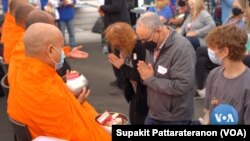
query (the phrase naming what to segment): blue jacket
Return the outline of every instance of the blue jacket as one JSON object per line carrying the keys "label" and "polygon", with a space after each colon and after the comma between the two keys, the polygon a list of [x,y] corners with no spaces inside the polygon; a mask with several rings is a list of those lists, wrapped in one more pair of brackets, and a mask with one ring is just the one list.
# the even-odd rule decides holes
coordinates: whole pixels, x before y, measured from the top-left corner
{"label": "blue jacket", "polygon": [[3,13],[7,13],[8,9],[8,0],[2,0]]}
{"label": "blue jacket", "polygon": [[232,10],[233,4],[233,0],[221,0],[221,3],[222,15],[221,19],[223,24],[226,20],[227,19],[228,19]]}
{"label": "blue jacket", "polygon": [[171,8],[168,6],[166,6],[162,9],[158,11],[157,10],[155,6],[151,7],[149,7],[148,11],[154,12],[158,14],[159,16],[163,16],[166,20],[168,20],[173,17],[173,14]]}
{"label": "blue jacket", "polygon": [[41,7],[43,11],[45,6],[48,2],[48,0],[42,0],[40,1],[41,3]]}
{"label": "blue jacket", "polygon": [[[73,19],[74,17],[75,12],[74,11],[74,7],[70,6],[62,6],[58,8],[59,13],[60,17],[60,19],[58,20],[63,21],[69,21]],[[76,3],[76,0],[73,0],[74,4]],[[59,0],[61,1],[63,0]]]}

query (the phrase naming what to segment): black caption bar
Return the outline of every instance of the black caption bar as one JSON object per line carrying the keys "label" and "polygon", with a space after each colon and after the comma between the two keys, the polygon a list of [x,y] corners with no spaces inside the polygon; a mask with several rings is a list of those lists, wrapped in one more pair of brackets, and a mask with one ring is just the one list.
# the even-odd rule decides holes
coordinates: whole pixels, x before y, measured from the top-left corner
{"label": "black caption bar", "polygon": [[160,126],[150,125],[116,125],[112,126],[112,140],[115,141],[122,141],[120,140],[132,141],[145,139],[157,139],[157,141],[162,140],[169,138],[180,138],[184,137],[193,138],[197,138],[201,139],[204,138],[219,140],[227,140],[232,138],[242,140],[250,140],[250,127],[249,125],[245,126],[224,126],[206,125],[202,126],[202,125],[198,126],[194,125],[185,126],[175,125],[177,126],[164,125]]}

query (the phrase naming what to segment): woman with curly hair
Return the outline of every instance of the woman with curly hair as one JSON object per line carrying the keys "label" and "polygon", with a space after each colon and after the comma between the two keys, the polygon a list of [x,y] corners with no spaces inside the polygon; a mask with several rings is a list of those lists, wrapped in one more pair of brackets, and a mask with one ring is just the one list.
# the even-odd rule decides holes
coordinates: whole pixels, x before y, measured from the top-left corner
{"label": "woman with curly hair", "polygon": [[138,61],[145,60],[145,49],[141,42],[137,40],[137,37],[134,31],[130,25],[124,22],[117,22],[110,25],[105,31],[105,36],[110,45],[112,50],[119,50],[121,55],[117,56],[111,52],[108,56],[109,62],[118,69],[119,69],[122,75],[125,79],[125,83],[124,94],[127,101],[130,102],[129,115],[130,120],[131,124],[144,124],[145,119],[148,113],[147,98],[147,90],[145,85],[143,85],[139,74],[137,70],[137,65]]}

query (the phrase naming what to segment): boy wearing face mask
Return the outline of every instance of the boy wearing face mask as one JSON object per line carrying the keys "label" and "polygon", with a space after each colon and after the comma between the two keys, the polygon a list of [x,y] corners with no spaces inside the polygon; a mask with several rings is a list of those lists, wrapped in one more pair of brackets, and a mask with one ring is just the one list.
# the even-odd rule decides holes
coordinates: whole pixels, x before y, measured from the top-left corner
{"label": "boy wearing face mask", "polygon": [[173,13],[169,5],[170,4],[169,0],[155,0],[155,6],[151,7],[149,7],[148,11],[154,12],[158,14],[161,22],[164,24],[168,22],[169,19],[173,17]]}
{"label": "boy wearing face mask", "polygon": [[[204,48],[199,48],[196,50],[197,58],[196,72],[197,80],[197,91],[200,97],[203,98],[204,98],[205,94],[204,81],[206,78],[206,74],[208,73],[214,68],[222,64],[220,62],[217,58],[216,60],[214,53],[212,53],[210,49]],[[233,7],[231,11],[231,16],[224,23],[224,25],[228,25],[228,24],[236,26],[244,31],[246,30],[246,25],[243,19],[243,14],[245,10],[245,5],[248,5],[248,3],[242,0],[235,0],[233,3]],[[249,60],[247,56],[246,55],[243,61],[247,66],[250,66]]]}
{"label": "boy wearing face mask", "polygon": [[[242,61],[245,55],[246,50],[245,45],[247,41],[247,36],[246,32],[241,30],[233,25],[225,25],[216,28],[209,33],[206,40],[209,48],[212,53],[217,61],[220,62],[222,66],[218,67],[211,71],[207,79],[206,89],[205,106],[205,115],[209,115],[217,105],[222,104],[228,104],[234,108],[237,112],[239,119],[237,124],[250,124],[250,93],[249,88],[250,74],[250,70]],[[210,122],[208,117],[204,117],[203,119],[208,119],[202,124],[209,124]]]}

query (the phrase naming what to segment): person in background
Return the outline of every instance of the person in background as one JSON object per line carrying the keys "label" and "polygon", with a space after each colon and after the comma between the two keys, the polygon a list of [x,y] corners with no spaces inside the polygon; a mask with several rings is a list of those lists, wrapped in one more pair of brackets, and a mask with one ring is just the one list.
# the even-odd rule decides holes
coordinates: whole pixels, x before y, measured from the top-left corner
{"label": "person in background", "polygon": [[216,24],[216,26],[218,26],[222,24],[223,23],[222,20],[222,8],[220,0],[212,0],[211,2],[212,8],[212,12],[211,10],[212,14],[210,15],[212,15]]}
{"label": "person in background", "polygon": [[[141,2],[145,5],[150,5],[154,3],[154,0],[143,0],[143,2]],[[138,5],[141,6],[143,5]],[[138,1],[139,1],[140,0],[138,0]]]}
{"label": "person in background", "polygon": [[233,107],[236,111],[238,116],[238,124],[243,125],[243,124],[250,125],[250,90],[249,86],[250,76],[250,70],[242,61],[246,53],[246,48],[245,46],[247,42],[247,36],[246,32],[240,29],[234,25],[223,25],[212,30],[208,35],[206,40],[209,48],[215,57],[222,65],[212,70],[209,74],[206,83],[206,95],[204,104],[205,108],[204,111],[206,116],[201,119],[202,124],[211,124],[209,117],[215,107],[221,104],[228,104]]}
{"label": "person in background", "polygon": [[[64,39],[60,30],[54,25],[42,23],[36,23],[29,26],[24,35],[25,56],[26,56],[16,74],[9,94],[8,101],[7,112],[10,117],[15,120],[26,125],[33,139],[39,136],[51,136],[66,140],[72,140],[79,141],[83,140],[90,141],[110,141],[111,137],[95,120],[95,116],[84,104],[88,95],[90,94],[90,90],[84,87],[81,93],[77,97],[70,91],[61,78],[56,72],[55,67],[61,60],[62,48],[64,44]],[[37,40],[37,37],[41,38],[43,40]]]}
{"label": "person in background", "polygon": [[[4,20],[4,15],[0,15],[0,38],[1,40],[2,32],[2,27]],[[3,62],[3,45],[0,41],[0,61]],[[2,66],[1,68],[0,66],[0,79],[2,79],[4,77],[5,73]],[[0,97],[4,96],[4,93],[3,88],[4,87],[0,86]]]}
{"label": "person in background", "polygon": [[169,25],[176,29],[178,32],[178,28],[181,27],[186,18],[188,17],[189,13],[189,9],[188,5],[185,0],[178,0],[178,6],[176,16],[172,18],[168,21],[167,25]]}
{"label": "person in background", "polygon": [[39,0],[29,0],[29,3],[33,5],[34,7],[38,9],[42,9],[41,5],[41,1]]}
{"label": "person in background", "polygon": [[[16,12],[12,11],[14,12],[10,12],[10,10],[8,10],[6,14],[4,16],[4,21],[2,27],[1,43],[3,44],[3,42],[5,42],[7,38],[8,31],[11,29],[11,25],[15,25],[15,19],[13,14]],[[13,7],[12,9],[14,10]],[[9,7],[7,8],[9,9]]]}
{"label": "person in background", "polygon": [[8,0],[2,0],[2,6],[3,14],[6,14],[8,11],[8,2],[9,4]]}
{"label": "person in background", "polygon": [[183,35],[190,41],[193,46],[195,50],[199,47],[207,46],[206,45],[204,38],[208,32],[215,27],[215,23],[212,17],[205,8],[205,6],[203,0],[188,0],[188,2],[190,9],[190,14],[186,19],[183,24],[178,31],[179,33]]}
{"label": "person in background", "polygon": [[[24,34],[26,27],[25,29],[25,24],[28,14],[34,10],[35,10],[35,7],[33,5],[27,4],[23,4],[19,6],[16,11],[15,14],[16,27],[19,28],[20,28],[20,33],[18,35],[20,36],[16,36],[17,40],[16,44],[15,45],[12,49],[9,58],[10,56],[9,61],[10,59],[9,63],[8,76],[8,80],[10,88],[13,80],[15,81],[16,80],[12,79],[16,73],[17,68],[16,66],[20,65],[19,64],[16,60],[21,50],[17,49],[17,45],[18,47],[21,41],[22,43],[23,38],[23,34]],[[18,53],[13,53],[13,52],[17,52]]]}
{"label": "person in background", "polygon": [[[128,6],[127,0],[105,0],[104,3],[104,5],[101,5],[98,10],[100,15],[103,16],[104,20],[104,30],[110,25],[116,22],[125,22],[129,24],[131,24],[131,20],[129,15]],[[118,88],[123,89],[124,87],[124,79],[122,75],[121,74],[120,70],[113,66],[112,65],[116,80],[110,83],[110,85],[114,86],[118,86]],[[108,46],[110,54],[111,52],[115,54],[117,56],[119,56],[120,52],[117,50],[112,51],[110,45]]]}
{"label": "person in background", "polygon": [[15,19],[15,15],[17,8],[23,4],[27,4],[29,2],[26,0],[11,0],[10,5],[10,13],[7,13],[5,16],[5,18],[3,26],[2,38],[1,40],[4,45],[4,53],[3,55],[4,59],[4,63],[8,64],[10,60],[11,53],[16,44],[17,43],[20,36],[24,31],[24,30],[16,25]]}
{"label": "person in background", "polygon": [[[16,27],[15,18],[15,12],[18,7],[23,4],[28,3],[27,0],[12,0],[11,4],[10,5],[10,1],[8,1],[4,0],[3,3],[7,5],[7,9],[9,9],[10,10],[6,12],[8,13],[5,13],[3,22],[1,30],[1,49],[0,53],[1,57],[1,62],[4,62],[4,64],[6,67],[7,70],[8,68],[9,56],[11,52],[11,51],[17,40],[16,36],[17,37],[20,33],[21,31],[20,29]],[[5,72],[3,69],[3,67],[1,67],[0,72],[0,77],[2,80],[3,76],[4,78]],[[2,87],[0,89],[0,96],[4,96],[4,93]],[[4,54],[4,50],[7,50],[5,52]],[[3,47],[6,46],[6,48]],[[9,48],[10,51],[8,51]],[[7,47],[8,49],[6,49]]]}
{"label": "person in background", "polygon": [[154,12],[158,14],[161,22],[164,24],[167,24],[168,20],[172,18],[173,17],[173,13],[170,7],[170,4],[169,0],[155,0],[155,6],[151,7],[149,7],[147,11]]}
{"label": "person in background", "polygon": [[243,20],[243,16],[244,12],[239,8],[238,7],[234,7],[232,10],[232,16],[231,16],[224,22],[225,26],[227,24],[233,24],[237,26],[237,27],[243,29],[243,31],[246,27],[245,26],[245,22]]}
{"label": "person in background", "polygon": [[48,0],[46,4],[47,5],[44,5],[43,9],[54,17],[55,21],[57,26],[60,27],[59,25],[59,21],[60,17],[58,10],[59,4],[59,0]]}
{"label": "person in background", "polygon": [[147,88],[149,113],[146,119],[145,123],[150,125],[154,124],[179,125],[185,125],[190,124],[190,122],[193,118],[193,98],[195,90],[195,71],[196,57],[195,52],[192,46],[188,40],[181,35],[177,33],[170,27],[164,26],[161,22],[157,13],[147,12],[140,17],[137,21],[136,28],[136,32],[139,39],[145,44],[153,44],[150,49],[146,50],[146,61],[138,61],[137,67],[139,74]]}
{"label": "person in background", "polygon": [[[250,8],[248,8],[245,10],[244,17],[246,18],[244,18],[246,25],[246,30],[248,34],[248,41],[246,47],[247,47],[247,51],[248,51],[247,55],[250,55]],[[249,63],[250,65],[250,62]]]}
{"label": "person in background", "polygon": [[42,10],[44,10],[44,8],[48,2],[48,0],[40,0]]}
{"label": "person in background", "polygon": [[[73,21],[75,13],[74,8],[74,6],[76,2],[76,0],[68,0],[70,1],[64,0],[60,0],[58,9],[60,18],[59,19],[59,27],[63,34],[65,39],[65,31],[66,27],[69,35],[69,44],[72,48],[77,46],[75,37]],[[66,45],[66,40],[65,43]]]}
{"label": "person in background", "polygon": [[177,1],[179,0],[170,0],[170,7],[172,11],[172,12],[176,10],[177,5]]}
{"label": "person in background", "polygon": [[137,124],[144,124],[146,117],[148,113],[147,98],[147,87],[143,84],[138,71],[137,70],[137,64],[139,60],[145,61],[145,49],[142,45],[141,41],[137,40],[137,37],[132,27],[128,24],[124,22],[117,22],[110,25],[105,31],[105,36],[110,45],[112,49],[116,49],[120,51],[119,57],[112,53],[108,55],[109,62],[113,64],[116,68],[120,70],[121,74],[124,76],[125,80],[124,94],[126,99],[130,104],[129,111],[130,122],[132,125]]}
{"label": "person in background", "polygon": [[136,22],[138,15],[137,13],[134,13],[130,11],[132,9],[138,7],[138,0],[127,0],[129,8],[130,9],[128,9],[130,14],[131,24],[132,26],[136,24]]}
{"label": "person in background", "polygon": [[217,5],[221,5],[221,21],[223,24],[230,15],[231,11],[233,7],[233,4],[234,0],[215,0],[215,2]]}

